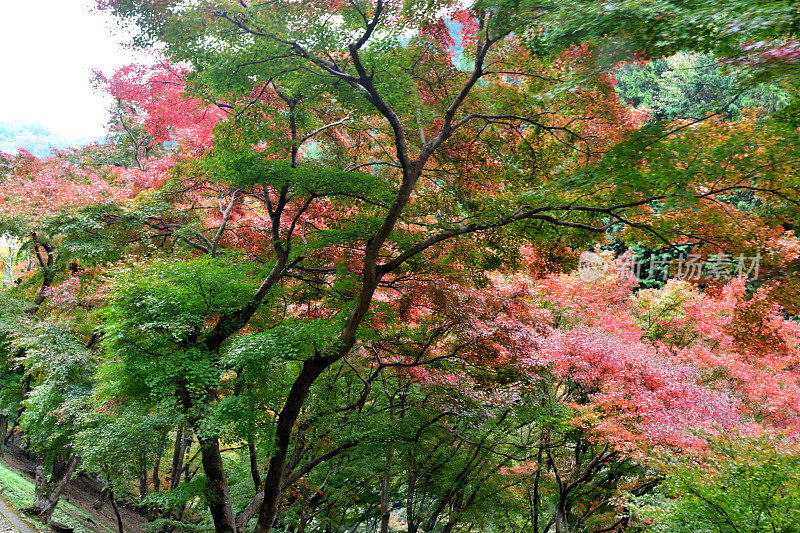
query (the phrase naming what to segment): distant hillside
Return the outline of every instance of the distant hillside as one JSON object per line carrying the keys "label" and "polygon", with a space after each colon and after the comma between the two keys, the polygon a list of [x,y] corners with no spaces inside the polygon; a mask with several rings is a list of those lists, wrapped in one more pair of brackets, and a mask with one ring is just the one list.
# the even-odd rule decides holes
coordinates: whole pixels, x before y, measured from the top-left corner
{"label": "distant hillside", "polygon": [[84,139],[69,139],[56,134],[40,124],[14,121],[8,122],[0,122],[0,152],[14,153],[21,149],[26,149],[36,156],[41,157],[48,156],[53,148],[61,149],[85,143]]}

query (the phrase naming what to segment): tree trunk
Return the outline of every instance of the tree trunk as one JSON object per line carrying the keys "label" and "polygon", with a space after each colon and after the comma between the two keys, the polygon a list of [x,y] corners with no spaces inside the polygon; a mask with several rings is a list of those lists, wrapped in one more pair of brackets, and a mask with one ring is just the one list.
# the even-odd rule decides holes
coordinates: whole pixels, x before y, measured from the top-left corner
{"label": "tree trunk", "polygon": [[0,414],[0,455],[4,454],[6,450],[6,443],[8,431],[8,421],[6,415]]}
{"label": "tree trunk", "polygon": [[[31,306],[24,313],[32,315],[36,314],[46,297],[47,289],[51,286],[56,274],[55,265],[59,258],[60,254],[55,252],[50,243],[38,243],[36,232],[33,235],[34,249],[43,274],[43,280],[39,290]],[[46,253],[46,261],[39,251],[40,246]]]}
{"label": "tree trunk", "polygon": [[337,346],[326,353],[319,353],[305,361],[287,396],[285,403],[278,417],[275,438],[275,451],[270,461],[264,484],[264,500],[254,533],[269,533],[275,523],[278,512],[288,449],[294,426],[314,381],[329,367],[346,356],[355,345],[358,329],[368,311],[382,275],[377,269],[381,248],[391,233],[410,198],[415,186],[421,175],[423,167],[430,153],[424,154],[412,163],[408,158],[408,152],[402,127],[389,107],[381,110],[392,124],[397,140],[398,153],[403,167],[403,182],[379,229],[367,243],[362,272],[362,286],[358,297],[347,321],[338,336]]}
{"label": "tree trunk", "polygon": [[285,463],[293,427],[313,383],[328,365],[318,363],[313,359],[306,360],[300,373],[293,385],[278,419],[275,439],[276,449],[270,461],[264,485],[264,500],[259,513],[255,533],[269,533],[276,519],[278,511],[283,482]]}
{"label": "tree trunk", "polygon": [[143,454],[143,457],[141,457],[141,463],[139,466],[139,490],[141,499],[145,499],[149,492],[149,488],[148,481],[149,483],[146,458],[146,454]]}
{"label": "tree trunk", "polygon": [[414,494],[415,494],[417,478],[416,473],[412,466],[409,475],[407,501],[406,505],[407,523],[407,527],[408,533],[416,533],[418,529],[418,526],[414,516],[413,510]]}
{"label": "tree trunk", "polygon": [[[191,451],[193,442],[189,428],[187,427],[186,431],[185,450],[185,454],[182,460],[182,465],[181,470],[185,470],[183,483],[188,483],[191,479],[190,464],[188,464],[191,459]],[[178,522],[182,520],[186,509],[186,503],[184,502],[178,511],[177,518]],[[178,476],[178,482],[180,482],[180,470]]]}
{"label": "tree trunk", "polygon": [[154,492],[159,492],[161,484],[160,473],[160,465],[165,446],[166,434],[159,441],[155,462],[153,467],[152,476],[152,480]]}
{"label": "tree trunk", "polygon": [[45,472],[40,460],[36,467],[35,501],[25,510],[27,514],[38,517],[41,522],[45,524],[49,523],[51,517],[60,499],[60,495],[72,476],[78,464],[78,457],[74,455],[65,462],[50,468],[49,475]]}
{"label": "tree trunk", "polygon": [[190,462],[192,459],[191,453],[193,442],[190,437],[187,441],[185,452],[184,466],[182,468],[184,471],[184,483],[187,483],[191,480],[192,476],[190,469]]}
{"label": "tree trunk", "polygon": [[532,498],[532,517],[533,531],[538,533],[539,528],[540,500],[540,481],[543,464],[543,454],[544,446],[543,433],[539,440],[539,446],[537,456],[537,468],[534,480],[534,484]]}
{"label": "tree trunk", "polygon": [[202,465],[207,478],[206,493],[206,498],[214,523],[216,533],[236,533],[236,526],[230,498],[228,485],[219,446],[219,441],[217,437],[197,437],[201,447]]}
{"label": "tree trunk", "polygon": [[188,446],[188,432],[184,423],[181,423],[176,433],[170,476],[169,489],[174,490],[180,483],[180,479],[183,468],[183,464],[187,446]]}
{"label": "tree trunk", "polygon": [[309,515],[311,500],[317,495],[311,495],[309,489],[304,489],[302,496],[302,510],[299,519],[296,533],[305,533],[307,526]]}
{"label": "tree trunk", "polygon": [[566,516],[565,503],[562,499],[559,504],[559,505],[555,512],[556,513],[554,522],[555,528],[556,533],[568,533],[567,519]]}
{"label": "tree trunk", "polygon": [[254,486],[256,492],[260,491],[261,483],[261,479],[258,464],[258,454],[253,435],[248,440],[248,445],[250,464],[251,476],[253,480]]}
{"label": "tree trunk", "polygon": [[307,525],[308,519],[308,513],[309,509],[307,504],[304,504],[299,521],[297,531],[296,533],[305,533]]}
{"label": "tree trunk", "polygon": [[[31,381],[32,379],[31,374],[23,370],[23,375],[20,380],[20,386],[21,400],[18,407],[16,418],[16,423],[18,424],[24,413],[26,402],[31,391]],[[20,350],[21,354],[17,354],[24,356],[26,352]]]}
{"label": "tree trunk", "polygon": [[236,515],[236,520],[237,530],[242,531],[246,529],[247,525],[254,515],[255,517],[263,502],[263,491],[259,491],[253,498],[250,503]]}
{"label": "tree trunk", "polygon": [[456,521],[449,521],[444,527],[443,526],[442,533],[451,533],[454,527],[457,523],[457,519]]}
{"label": "tree trunk", "polygon": [[105,486],[102,490],[98,499],[92,507],[99,512],[102,508],[105,502],[109,497],[111,491],[109,487]]}
{"label": "tree trunk", "polygon": [[123,522],[118,507],[116,499],[112,491],[110,490],[109,495],[113,510],[117,521],[118,533],[124,533],[123,526]]}
{"label": "tree trunk", "polygon": [[383,476],[381,485],[380,504],[381,510],[380,533],[388,533],[390,515],[389,496],[389,490],[391,478],[391,470],[394,450],[391,447],[387,453],[385,472]]}

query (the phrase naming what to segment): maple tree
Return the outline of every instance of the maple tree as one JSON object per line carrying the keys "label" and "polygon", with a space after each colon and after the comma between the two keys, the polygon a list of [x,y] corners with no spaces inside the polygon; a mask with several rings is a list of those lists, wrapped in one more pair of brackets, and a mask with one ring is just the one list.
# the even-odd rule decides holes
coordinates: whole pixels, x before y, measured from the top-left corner
{"label": "maple tree", "polygon": [[[761,76],[791,75],[795,57],[785,12],[778,4],[737,18],[741,27],[697,33],[691,19],[710,5],[583,2],[587,15],[567,19],[560,3],[295,2],[175,2],[99,1],[139,30],[138,41],[158,43],[166,59],[153,66],[131,65],[96,81],[116,99],[109,142],[40,159],[23,153],[3,160],[0,230],[18,238],[28,255],[11,267],[19,282],[8,292],[26,308],[2,317],[3,414],[19,426],[42,471],[34,509],[46,522],[72,472],[80,468],[104,477],[114,495],[137,492],[166,527],[208,512],[217,532],[243,531],[255,517],[257,530],[355,527],[367,523],[384,532],[401,509],[407,531],[501,528],[534,532],[626,527],[630,514],[619,495],[649,493],[660,479],[649,458],[666,450],[703,455],[708,437],[728,430],[794,436],[797,407],[797,323],[787,319],[798,258],[797,238],[787,227],[798,215],[797,131],[789,120],[752,110],[733,120],[710,117],[649,124],[647,110],[632,109],[619,99],[609,72],[615,61],[690,49],[713,51]],[[680,281],[637,292],[630,278],[587,284],[573,274],[577,250],[610,234],[626,243],[680,245],[705,258],[724,250],[763,255],[764,279],[757,289],[740,280],[701,289]],[[624,37],[631,44],[612,61],[602,54]],[[609,32],[607,22],[630,10],[627,23]],[[759,13],[778,14],[762,25]],[[162,477],[171,444],[168,479]]]}
{"label": "maple tree", "polygon": [[638,515],[651,530],[695,531],[699,528],[712,528],[718,531],[740,531],[744,528],[789,531],[797,527],[797,522],[798,474],[796,468],[796,448],[781,439],[736,435],[713,441],[713,452],[701,462],[694,462],[686,458],[673,458],[662,467],[669,475],[660,492],[636,502]]}
{"label": "maple tree", "polygon": [[778,84],[768,83],[748,88],[746,72],[737,72],[724,62],[709,54],[679,53],[669,58],[625,63],[615,69],[614,78],[621,98],[635,107],[644,106],[651,110],[651,120],[683,118],[699,118],[711,112],[723,113],[727,117],[735,117],[744,109],[759,108],[774,112],[781,109],[791,101],[790,95]]}

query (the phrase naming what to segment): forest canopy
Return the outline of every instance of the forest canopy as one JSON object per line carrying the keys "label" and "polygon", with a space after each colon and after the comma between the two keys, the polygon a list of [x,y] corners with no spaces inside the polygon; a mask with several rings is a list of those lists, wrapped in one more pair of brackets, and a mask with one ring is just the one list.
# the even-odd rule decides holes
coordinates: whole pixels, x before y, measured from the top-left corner
{"label": "forest canopy", "polygon": [[756,0],[399,1],[97,0],[158,60],[97,74],[96,84],[113,99],[107,136],[100,142],[43,155],[0,153],[0,257],[4,267],[0,307],[0,441],[36,463],[36,493],[26,512],[48,524],[67,483],[81,473],[106,488],[112,503],[138,505],[152,531],[355,532],[797,531],[800,500],[800,321],[800,241],[795,234],[800,198],[799,11],[787,2]]}

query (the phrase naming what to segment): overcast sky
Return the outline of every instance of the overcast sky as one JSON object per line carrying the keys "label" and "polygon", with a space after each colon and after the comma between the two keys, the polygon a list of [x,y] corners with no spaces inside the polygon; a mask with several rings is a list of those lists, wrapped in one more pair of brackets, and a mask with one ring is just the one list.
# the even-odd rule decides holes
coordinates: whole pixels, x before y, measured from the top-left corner
{"label": "overcast sky", "polygon": [[107,14],[90,13],[91,0],[0,0],[0,92],[0,121],[22,121],[42,124],[58,134],[71,139],[93,139],[102,135],[107,117],[108,101],[92,90],[90,79],[92,69],[98,69],[110,73],[115,68],[133,60],[134,55],[118,44],[125,36],[113,34],[113,22]]}

